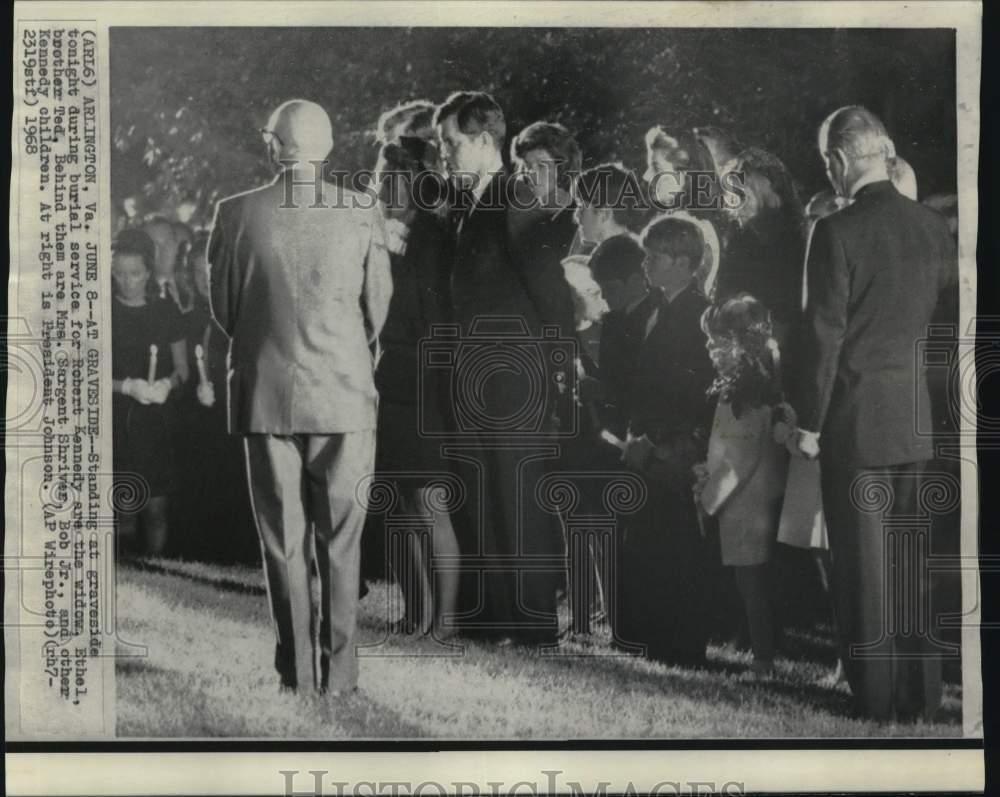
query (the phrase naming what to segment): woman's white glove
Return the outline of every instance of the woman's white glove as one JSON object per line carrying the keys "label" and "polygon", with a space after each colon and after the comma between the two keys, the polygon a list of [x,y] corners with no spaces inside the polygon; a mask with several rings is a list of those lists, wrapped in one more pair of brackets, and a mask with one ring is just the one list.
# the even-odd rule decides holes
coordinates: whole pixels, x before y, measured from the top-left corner
{"label": "woman's white glove", "polygon": [[206,407],[210,407],[214,405],[215,401],[215,393],[213,384],[210,382],[204,382],[197,385],[196,394],[199,403]]}
{"label": "woman's white glove", "polygon": [[153,396],[152,387],[147,380],[127,378],[123,380],[121,390],[122,394],[130,397],[142,404],[146,405],[153,402]]}
{"label": "woman's white glove", "polygon": [[155,381],[150,388],[151,392],[151,399],[152,403],[161,404],[165,403],[173,386],[172,380],[164,378]]}

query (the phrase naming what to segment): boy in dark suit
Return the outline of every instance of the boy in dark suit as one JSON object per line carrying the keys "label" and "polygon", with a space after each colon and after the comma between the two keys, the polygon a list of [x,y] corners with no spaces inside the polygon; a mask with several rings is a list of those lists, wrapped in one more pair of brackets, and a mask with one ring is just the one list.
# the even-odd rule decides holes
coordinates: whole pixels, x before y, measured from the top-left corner
{"label": "boy in dark suit", "polygon": [[622,642],[644,644],[649,657],[670,663],[693,665],[704,662],[708,634],[708,606],[703,592],[708,563],[706,543],[701,536],[692,493],[694,464],[704,460],[713,407],[705,394],[715,376],[699,321],[708,303],[698,289],[693,275],[701,262],[705,244],[700,228],[691,221],[667,216],[656,219],[643,231],[644,269],[654,295],[654,306],[643,328],[629,406],[629,432],[623,459],[630,468],[642,473],[647,485],[646,504],[628,524],[622,558],[617,634]]}

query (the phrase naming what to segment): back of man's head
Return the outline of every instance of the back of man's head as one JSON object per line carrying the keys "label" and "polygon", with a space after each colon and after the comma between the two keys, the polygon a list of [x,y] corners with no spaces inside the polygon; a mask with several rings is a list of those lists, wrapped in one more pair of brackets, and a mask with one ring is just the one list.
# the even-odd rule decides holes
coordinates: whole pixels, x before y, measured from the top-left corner
{"label": "back of man's head", "polygon": [[630,234],[612,236],[598,245],[591,255],[588,264],[595,280],[599,283],[605,283],[611,280],[618,280],[625,282],[633,275],[642,275],[645,254],[637,236]]}
{"label": "back of man's head", "polygon": [[278,140],[280,160],[296,160],[300,162],[319,161],[326,159],[333,145],[332,129],[329,117],[325,110],[316,103],[301,99],[295,99],[284,102],[272,114],[268,123],[268,129]]}
{"label": "back of man's head", "polygon": [[637,211],[641,202],[641,195],[638,180],[634,174],[619,162],[607,162],[590,168],[581,173],[574,184],[574,198],[580,204],[611,211],[615,221],[624,226],[630,226],[631,214]]}
{"label": "back of man's head", "polygon": [[861,106],[844,106],[831,113],[824,121],[820,128],[819,145],[824,155],[838,150],[844,153],[848,160],[853,162],[865,159],[887,159],[895,154],[894,147],[885,127],[877,116]]}
{"label": "back of man's head", "polygon": [[459,91],[450,95],[435,113],[433,122],[436,127],[449,117],[454,116],[459,130],[466,135],[476,135],[483,131],[489,133],[497,150],[502,151],[506,134],[506,125],[503,110],[490,94],[482,92]]}

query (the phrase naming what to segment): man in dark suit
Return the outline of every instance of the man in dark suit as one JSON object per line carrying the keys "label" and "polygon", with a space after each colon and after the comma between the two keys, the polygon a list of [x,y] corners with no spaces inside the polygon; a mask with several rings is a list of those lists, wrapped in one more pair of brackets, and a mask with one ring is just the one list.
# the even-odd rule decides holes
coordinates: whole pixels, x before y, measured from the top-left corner
{"label": "man in dark suit", "polygon": [[903,719],[933,715],[940,701],[940,659],[927,624],[920,622],[929,588],[918,558],[906,555],[922,549],[920,516],[929,514],[920,503],[924,465],[933,455],[931,438],[918,432],[931,426],[926,372],[916,358],[916,342],[924,337],[941,295],[957,278],[955,252],[946,223],[940,215],[901,195],[888,179],[887,157],[894,149],[882,123],[866,109],[850,105],[831,114],[821,127],[819,144],[832,186],[852,205],[815,223],[807,267],[808,303],[789,382],[798,419],[800,452],[808,456],[821,455],[823,498],[833,561],[833,589],[845,669],[859,712],[878,719]]}
{"label": "man in dark suit", "polygon": [[[208,248],[211,308],[215,319],[230,338],[229,432],[244,435],[251,497],[262,548],[269,599],[277,638],[275,662],[283,688],[315,688],[332,693],[354,690],[358,678],[354,641],[359,584],[360,537],[366,513],[354,494],[357,485],[373,468],[376,393],[373,378],[374,345],[386,315],[392,288],[381,215],[369,197],[325,183],[318,169],[333,145],[327,112],[314,103],[294,99],[277,108],[263,133],[273,160],[284,167],[273,183],[219,202]],[[321,598],[317,607],[309,583],[314,562],[319,575]]]}
{"label": "man in dark suit", "polygon": [[[561,553],[560,535],[533,495],[533,486],[545,468],[545,459],[555,457],[553,416],[558,370],[571,368],[573,362],[553,363],[553,338],[544,337],[546,327],[561,339],[572,333],[572,299],[560,265],[572,235],[571,214],[567,213],[566,240],[561,242],[551,209],[539,208],[529,184],[506,171],[501,154],[506,132],[503,112],[490,95],[480,92],[459,92],[450,96],[434,115],[443,155],[451,177],[462,184],[454,217],[455,252],[450,283],[453,317],[461,334],[452,392],[458,437],[451,455],[462,460],[469,487],[479,495],[467,504],[473,511],[460,526],[467,588],[474,588],[473,604],[462,626],[465,632],[480,632],[503,642],[553,640],[557,631],[555,594],[559,579],[551,564]],[[523,359],[542,358],[535,368]]]}

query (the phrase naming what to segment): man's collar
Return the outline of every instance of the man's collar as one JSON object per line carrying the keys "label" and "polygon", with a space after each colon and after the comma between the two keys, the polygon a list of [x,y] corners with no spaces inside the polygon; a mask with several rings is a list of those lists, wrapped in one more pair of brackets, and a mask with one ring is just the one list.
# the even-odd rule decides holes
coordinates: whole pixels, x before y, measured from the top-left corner
{"label": "man's collar", "polygon": [[472,189],[473,196],[476,204],[488,189],[505,171],[502,159],[497,152],[497,158],[492,162],[476,185]]}
{"label": "man's collar", "polygon": [[481,199],[486,193],[494,180],[495,176],[486,175],[478,181],[476,185],[471,190],[474,205],[478,204]]}
{"label": "man's collar", "polygon": [[498,194],[502,196],[501,182],[507,173],[501,167],[499,170],[487,173],[470,191],[472,196],[472,206],[474,207],[482,202],[485,196],[492,203],[496,203],[500,198]]}
{"label": "man's collar", "polygon": [[886,177],[882,175],[862,175],[853,185],[850,191],[850,195],[851,199],[857,199],[860,193],[869,193],[873,191],[881,191],[888,187],[892,187],[891,181]]}
{"label": "man's collar", "polygon": [[652,293],[651,289],[647,289],[643,294],[635,299],[623,308],[622,309],[624,317],[630,315],[634,312],[641,306],[648,301]]}
{"label": "man's collar", "polygon": [[672,294],[667,294],[666,291],[661,291],[665,303],[672,304],[675,300],[683,295],[687,292],[695,288],[695,283],[693,279],[683,287]]}
{"label": "man's collar", "polygon": [[561,216],[563,213],[568,211],[571,214],[575,212],[576,208],[576,204],[571,199],[568,204],[560,206],[554,212],[551,217],[553,220]]}

